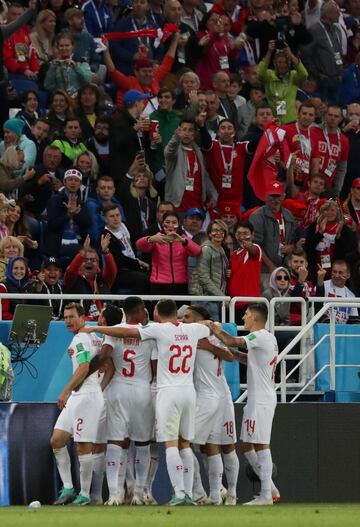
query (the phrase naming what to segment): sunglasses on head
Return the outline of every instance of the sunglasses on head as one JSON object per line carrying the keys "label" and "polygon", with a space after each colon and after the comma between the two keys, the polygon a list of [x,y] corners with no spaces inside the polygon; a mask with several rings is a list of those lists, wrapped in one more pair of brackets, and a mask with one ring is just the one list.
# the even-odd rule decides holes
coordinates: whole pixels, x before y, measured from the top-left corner
{"label": "sunglasses on head", "polygon": [[284,280],[289,280],[289,277],[286,275],[277,275],[276,278],[277,281]]}

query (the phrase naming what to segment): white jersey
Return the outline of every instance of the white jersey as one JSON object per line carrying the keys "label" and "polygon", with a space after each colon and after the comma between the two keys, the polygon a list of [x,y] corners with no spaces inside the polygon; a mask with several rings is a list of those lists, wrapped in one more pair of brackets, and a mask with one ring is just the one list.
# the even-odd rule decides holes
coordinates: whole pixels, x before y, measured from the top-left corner
{"label": "white jersey", "polygon": [[[228,395],[229,390],[223,369],[223,361],[208,351],[198,348],[196,354],[194,374],[194,384],[197,394],[204,396],[218,399]],[[217,337],[211,336],[208,340],[214,345],[220,347],[224,347]]]}
{"label": "white jersey", "polygon": [[278,345],[275,337],[265,329],[253,332],[243,338],[246,342],[248,351],[247,366],[247,375],[248,401],[263,405],[276,404],[276,397],[274,380],[278,353]]}
{"label": "white jersey", "polygon": [[193,375],[197,344],[199,339],[208,337],[210,333],[208,327],[202,324],[194,323],[188,324],[167,322],[165,323],[155,323],[138,328],[142,340],[149,339],[155,339],[157,343],[158,353],[157,378],[157,389],[176,386],[193,386]]}
{"label": "white jersey", "polygon": [[[329,297],[332,298],[337,297],[340,299],[355,298],[354,293],[346,286],[341,288],[334,285],[331,279],[324,282],[325,297]],[[332,307],[331,309],[335,317],[336,323],[342,324],[346,324],[350,316],[356,317],[358,316],[358,312],[357,308],[353,308],[350,306],[348,307]],[[328,312],[330,314],[330,308]]]}
{"label": "white jersey", "polygon": [[[73,374],[77,370],[80,364],[89,363],[94,357],[100,353],[102,345],[102,338],[100,338],[94,333],[89,334],[83,333],[76,333],[74,336],[69,346],[69,350],[73,351],[71,358],[72,358]],[[97,371],[85,378],[80,389],[74,393],[76,394],[94,391],[98,391],[100,388],[100,379]]]}
{"label": "white jersey", "polygon": [[[151,363],[151,359],[156,358],[156,344],[154,340],[150,340],[143,342],[137,338],[117,338],[106,336],[104,342],[112,347],[112,357],[116,370],[112,382],[117,381],[133,384],[137,384],[150,385],[152,378]],[[131,328],[140,328],[142,324],[136,324],[122,323],[112,327]]]}

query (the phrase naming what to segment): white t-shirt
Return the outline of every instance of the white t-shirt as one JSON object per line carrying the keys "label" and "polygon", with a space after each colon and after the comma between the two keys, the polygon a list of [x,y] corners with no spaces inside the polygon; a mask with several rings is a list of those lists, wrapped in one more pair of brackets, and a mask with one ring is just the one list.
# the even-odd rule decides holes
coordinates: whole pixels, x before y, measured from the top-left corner
{"label": "white t-shirt", "polygon": [[105,227],[106,231],[107,230],[117,238],[122,244],[124,248],[122,251],[123,255],[128,257],[131,258],[135,259],[135,255],[131,245],[130,236],[129,232],[126,226],[125,226],[122,222],[118,231],[113,231],[106,226]]}
{"label": "white t-shirt", "polygon": [[[104,342],[112,347],[112,357],[116,370],[112,382],[117,381],[134,384],[150,385],[152,378],[151,363],[151,359],[156,358],[156,344],[154,340],[148,340],[144,342],[137,338],[117,338],[106,336]],[[121,323],[113,327],[132,328],[140,328],[142,324],[137,324]]]}
{"label": "white t-shirt", "polygon": [[[346,287],[340,288],[334,285],[331,279],[324,282],[325,297],[329,297],[332,298],[336,297],[343,298],[355,298],[354,293],[350,289]],[[330,309],[332,309],[335,315],[335,319],[336,323],[346,324],[350,316],[358,317],[358,312],[357,308],[345,307],[334,307]]]}
{"label": "white t-shirt", "polygon": [[164,323],[155,323],[138,328],[142,340],[151,339],[155,339],[157,344],[158,352],[157,379],[157,388],[177,386],[189,386],[193,385],[193,375],[197,344],[199,339],[208,337],[210,333],[208,327],[202,324],[195,323],[187,324],[181,323],[175,324],[168,322]]}
{"label": "white t-shirt", "polygon": [[[229,390],[223,369],[223,361],[208,351],[198,348],[196,354],[194,374],[194,385],[197,393],[207,397],[219,399],[230,394]],[[223,345],[218,338],[212,335],[208,339],[214,346],[223,347]]]}
{"label": "white t-shirt", "polygon": [[261,329],[253,332],[243,338],[246,342],[248,351],[247,368],[247,377],[248,401],[257,404],[269,405],[270,404],[276,404],[276,397],[274,379],[277,361],[278,351],[278,345],[275,337],[265,329]]}
{"label": "white t-shirt", "polygon": [[[78,333],[74,335],[68,349],[73,351],[72,358],[73,374],[77,370],[80,364],[85,363],[89,363],[94,357],[100,353],[102,345],[102,338],[100,338],[94,333],[89,334],[83,333]],[[94,391],[98,391],[100,388],[100,382],[101,380],[97,371],[85,378],[80,389],[74,393],[76,394]]]}

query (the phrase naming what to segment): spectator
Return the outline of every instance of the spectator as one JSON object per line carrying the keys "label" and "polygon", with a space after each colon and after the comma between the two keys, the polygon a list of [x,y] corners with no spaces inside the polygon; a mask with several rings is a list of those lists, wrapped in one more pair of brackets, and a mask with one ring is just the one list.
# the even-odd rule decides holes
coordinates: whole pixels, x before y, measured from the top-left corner
{"label": "spectator", "polygon": [[158,204],[156,212],[156,221],[147,229],[142,233],[144,237],[154,235],[161,231],[162,227],[162,223],[165,212],[175,212],[175,206],[170,202],[163,201]]}
{"label": "spectator", "polygon": [[1,200],[0,205],[0,241],[5,238],[10,234],[6,222],[7,217],[10,206],[7,202]]}
{"label": "spectator", "polygon": [[[116,277],[117,270],[115,262],[113,257],[109,250],[110,234],[101,237],[101,248],[103,259],[103,271],[99,266],[99,257],[95,249],[91,248],[89,235],[86,238],[82,250],[78,253],[67,268],[64,277],[65,292],[77,294],[109,294],[112,286]],[[101,311],[104,306],[104,302],[100,300],[84,300],[83,304],[86,314],[86,319],[96,321]]]}
{"label": "spectator", "polygon": [[99,171],[100,175],[106,175],[110,173],[109,156],[109,138],[110,118],[104,115],[100,115],[100,116],[96,118],[93,135],[86,141],[86,146],[95,156],[99,165]]}
{"label": "spectator", "polygon": [[0,155],[3,155],[5,151],[8,147],[13,145],[18,147],[23,152],[24,160],[21,168],[18,170],[17,175],[22,175],[26,169],[34,166],[36,158],[36,147],[33,141],[30,140],[23,132],[25,124],[21,119],[12,118],[5,121],[3,126],[4,140],[0,144]]}
{"label": "spectator", "polygon": [[262,249],[263,266],[262,269],[262,282],[263,286],[268,283],[269,278],[269,274],[277,268],[286,263],[287,256],[292,253],[295,240],[295,222],[291,213],[286,209],[281,206],[285,196],[283,185],[277,181],[268,186],[266,194],[266,204],[258,209],[250,215],[249,221],[254,226],[255,232],[254,242],[258,244]]}
{"label": "spectator", "polygon": [[49,140],[53,140],[59,138],[63,135],[63,131],[65,123],[71,115],[72,107],[72,102],[70,98],[67,93],[61,90],[54,90],[52,98],[50,108],[47,118],[50,126]]}
{"label": "spectator", "polygon": [[46,70],[49,62],[53,59],[53,50],[52,46],[55,33],[56,19],[55,13],[49,9],[43,9],[38,13],[34,30],[30,35],[31,42],[36,54],[40,66],[39,81],[42,72]]}
{"label": "spectator", "polygon": [[190,120],[183,119],[180,124],[165,150],[165,170],[167,175],[165,186],[165,199],[172,202],[179,211],[185,211],[191,208],[203,208],[207,198],[209,207],[212,208],[216,203],[218,195],[205,169],[202,153],[195,142],[195,123]]}
{"label": "spectator", "polygon": [[105,220],[103,216],[102,211],[111,204],[115,204],[121,212],[122,217],[123,215],[123,210],[119,202],[115,197],[115,187],[113,179],[108,176],[101,176],[96,183],[96,194],[88,198],[85,203],[86,209],[90,219],[90,227],[89,232],[91,243],[94,247],[98,247],[100,243],[100,235],[105,226]]}
{"label": "spectator", "polygon": [[342,131],[349,141],[349,152],[346,172],[340,196],[343,200],[347,197],[350,190],[353,179],[357,178],[359,173],[358,171],[358,167],[360,163],[360,104],[356,103],[347,105],[346,114],[346,123]]}
{"label": "spectator", "polygon": [[98,178],[99,170],[98,164],[96,158],[92,152],[86,151],[81,154],[74,160],[73,167],[77,169],[81,172],[82,176],[82,184],[80,188],[81,200],[85,202],[89,196],[95,193],[96,186],[96,182]]}
{"label": "spectator", "polygon": [[[271,273],[268,287],[263,291],[262,295],[269,301],[275,297],[288,297],[288,294],[290,282],[290,272],[284,267],[277,267]],[[275,325],[290,325],[290,303],[285,302],[276,302],[275,307]]]}
{"label": "spectator", "polygon": [[49,130],[50,128],[47,119],[41,118],[37,118],[31,127],[30,133],[28,135],[29,139],[34,142],[36,149],[37,154],[36,155],[35,164],[39,164],[42,161],[45,148],[49,145],[48,136]]}
{"label": "spectator", "polygon": [[21,119],[24,123],[23,133],[28,136],[31,134],[31,128],[34,123],[38,117],[37,111],[39,106],[39,98],[37,92],[33,90],[26,90],[21,96],[20,100],[22,108],[16,115],[16,119]]}
{"label": "spectator", "polygon": [[19,177],[15,177],[15,172],[21,169],[24,164],[24,153],[16,146],[8,146],[0,159],[0,192],[9,193],[22,186],[27,181],[33,178],[35,174],[35,170],[31,169],[27,169],[23,175]]}
{"label": "spectator", "polygon": [[352,220],[355,224],[359,233],[360,229],[360,178],[356,178],[352,181],[350,193],[347,198],[344,202],[342,207],[345,214],[350,216]]}
{"label": "spectator", "polygon": [[146,164],[145,167],[134,168],[131,172],[129,168],[129,175],[133,178],[129,187],[125,186],[124,190],[121,194],[121,200],[127,221],[128,227],[130,233],[131,241],[134,247],[136,241],[141,235],[143,231],[153,224],[156,218],[156,205],[157,193],[152,183],[153,175],[148,166]]}
{"label": "spectator", "polygon": [[[338,259],[333,261],[331,269],[331,278],[325,281],[324,286],[324,291],[323,295],[319,294],[321,296],[332,298],[336,297],[339,298],[355,298],[354,294],[346,285],[351,276],[349,264],[344,260]],[[359,320],[358,309],[350,307],[331,307],[324,321],[329,321],[330,313],[332,311],[336,324],[358,323]]]}
{"label": "spectator", "polygon": [[202,11],[199,8],[200,4],[200,0],[183,0],[181,4],[182,6],[182,12],[181,21],[185,24],[189,26],[196,32],[199,28],[199,24],[204,16]]}
{"label": "spectator", "polygon": [[152,294],[177,295],[188,295],[188,281],[187,262],[188,256],[198,256],[201,252],[201,248],[183,233],[180,228],[179,216],[173,212],[169,212],[164,214],[162,225],[162,230],[155,235],[141,238],[136,242],[136,246],[139,251],[146,253],[151,253],[152,261],[152,267],[150,279],[150,290]]}
{"label": "spectator", "polygon": [[[189,288],[190,295],[222,296],[226,294],[227,281],[228,261],[223,247],[223,243],[227,234],[227,229],[225,224],[220,220],[212,220],[207,227],[207,233],[208,239],[201,245],[201,252],[196,269],[193,271]],[[214,302],[204,302],[205,307],[210,312],[212,320],[219,320],[219,304]]]}
{"label": "spectator", "polygon": [[233,101],[228,97],[228,92],[230,85],[230,75],[225,71],[221,70],[213,74],[212,85],[215,92],[219,99],[220,104],[219,109],[219,114],[224,117],[231,120],[236,130],[238,126],[237,115],[237,109]]}
{"label": "spectator", "polygon": [[[41,271],[36,275],[36,279],[32,283],[29,289],[29,293],[48,294],[63,294],[63,287],[61,281],[62,271],[60,263],[55,257],[49,257],[44,260],[41,267]],[[38,305],[48,305],[52,307],[52,320],[59,320],[63,317],[64,301],[61,299],[49,299],[47,300],[33,300],[29,302]]]}
{"label": "spectator", "polygon": [[[28,262],[23,256],[17,256],[10,259],[6,267],[5,273],[6,277],[4,281],[0,283],[0,293],[27,293],[30,279]],[[2,308],[2,320],[12,320],[14,315],[15,309],[17,305],[26,303],[26,298],[22,299],[5,299],[1,300]]]}
{"label": "spectator", "polygon": [[[74,41],[73,60],[76,62],[86,62],[88,63],[93,74],[97,74],[101,60],[100,54],[96,52],[96,45],[93,36],[85,28],[84,14],[81,9],[73,7],[67,10],[65,14],[65,20],[68,25],[70,33]],[[92,81],[99,80],[97,75],[93,75],[91,79]]]}
{"label": "spectator", "polygon": [[315,278],[319,265],[326,270],[326,278],[330,277],[332,262],[339,258],[346,259],[347,255],[355,251],[357,246],[357,239],[356,232],[351,229],[344,221],[342,211],[335,200],[329,200],[321,206],[317,220],[312,223],[308,229],[304,248],[308,256],[309,266],[309,275],[311,280]]}
{"label": "spectator", "polygon": [[177,88],[178,94],[175,105],[175,110],[182,110],[186,108],[191,105],[192,101],[191,102],[190,94],[195,93],[199,90],[200,86],[200,79],[197,74],[191,71],[187,71],[183,73],[179,79]]}
{"label": "spectator", "polygon": [[17,256],[24,256],[24,246],[18,238],[14,236],[8,236],[0,241],[0,282],[4,281],[6,277],[5,273],[6,267],[10,258]]}
{"label": "spectator", "polygon": [[[35,81],[37,77],[39,69],[39,65],[34,48],[31,45],[31,39],[27,28],[24,24],[24,19],[16,32],[12,32],[11,36],[4,41],[3,46],[3,62],[9,73],[17,77]],[[18,21],[25,12],[21,4],[14,2],[9,7],[7,15],[7,24]]]}
{"label": "spectator", "polygon": [[259,81],[264,84],[266,98],[274,113],[282,124],[290,123],[296,120],[296,95],[298,87],[303,83],[307,76],[307,71],[301,61],[292,52],[288,46],[281,50],[277,50],[273,59],[274,69],[269,68],[270,62],[275,49],[276,42],[272,39],[269,43],[267,54],[260,62],[257,70]]}
{"label": "spectator", "polygon": [[70,117],[64,122],[63,134],[62,138],[56,139],[52,142],[52,146],[59,148],[62,154],[62,167],[66,169],[70,168],[77,157],[87,150],[85,144],[80,140],[82,132],[81,129],[79,119],[74,117]]}
{"label": "spectator", "polygon": [[225,117],[219,114],[220,103],[220,99],[216,93],[212,90],[208,90],[205,95],[206,99],[206,127],[212,139],[216,139],[216,133],[221,122]]}
{"label": "spectator", "polygon": [[341,107],[330,105],[327,110],[325,117],[325,123],[323,127],[315,128],[311,131],[314,148],[314,160],[312,166],[313,172],[319,173],[324,173],[328,177],[327,182],[327,188],[332,188],[337,196],[340,194],[347,169],[347,161],[349,153],[349,141],[345,135],[340,130],[339,125],[342,119]]}
{"label": "spectator", "polygon": [[149,287],[149,277],[146,271],[149,269],[149,265],[136,257],[131,243],[130,234],[122,219],[120,211],[116,204],[108,204],[103,210],[105,225],[103,235],[110,235],[109,249],[116,263],[117,269],[116,279],[113,284],[112,291],[115,293],[120,293],[125,290],[131,290],[132,293],[139,294],[147,294]]}
{"label": "spectator", "polygon": [[234,247],[238,248],[238,244],[235,235],[235,227],[238,222],[240,218],[240,204],[237,202],[220,202],[218,207],[219,209],[220,219],[224,222],[227,227],[228,231],[228,236],[230,236],[232,240],[232,244],[233,246],[232,250],[234,250]]}
{"label": "spectator", "polygon": [[359,71],[360,59],[360,52],[356,56],[354,63],[350,64],[345,70],[343,74],[341,89],[340,102],[341,106],[345,106],[352,103],[360,103],[360,93],[359,89],[360,79]]}
{"label": "spectator", "polygon": [[234,73],[230,75],[230,85],[228,91],[228,97],[229,97],[231,101],[233,101],[238,111],[241,106],[242,106],[246,104],[246,99],[240,95],[242,84],[242,79],[240,75]]}
{"label": "spectator", "polygon": [[78,253],[90,225],[90,219],[84,206],[80,199],[80,188],[82,180],[82,175],[77,169],[70,169],[65,172],[64,177],[64,188],[55,195],[48,201],[47,212],[48,226],[47,235],[45,241],[45,254],[54,256],[61,259],[62,262],[67,263]]}
{"label": "spectator", "polygon": [[343,71],[343,61],[342,57],[343,53],[341,41],[342,39],[341,30],[338,24],[340,14],[340,10],[336,2],[332,0],[322,3],[320,21],[308,28],[312,37],[312,43],[306,49],[306,64],[310,73],[318,79],[318,90],[323,100],[327,100],[331,105],[338,104],[340,94],[341,82]]}
{"label": "spectator", "polygon": [[79,89],[78,96],[78,107],[75,114],[79,119],[82,132],[82,140],[88,140],[93,136],[95,123],[99,112],[100,93],[98,87],[94,84],[86,84]]}
{"label": "spectator", "polygon": [[[230,275],[228,283],[228,293],[231,297],[240,296],[244,296],[257,297],[261,295],[260,290],[260,280],[262,256],[262,252],[259,245],[253,243],[254,235],[254,228],[250,222],[246,221],[240,221],[235,226],[235,237],[240,248],[231,253],[229,263],[230,271]],[[241,324],[242,320],[247,304],[242,302],[237,302],[235,312],[235,320],[237,324]]]}
{"label": "spectator", "polygon": [[76,61],[73,57],[74,45],[74,40],[70,33],[63,32],[58,35],[55,40],[56,58],[52,60],[45,77],[44,84],[45,89],[49,92],[59,89],[66,91],[71,98],[75,98],[80,88],[90,82],[92,78],[92,73],[88,63]]}
{"label": "spectator", "polygon": [[[123,39],[112,43],[110,48],[117,69],[127,76],[134,74],[134,66],[136,61],[148,58],[152,59],[156,58],[155,53],[154,43],[153,39],[147,38],[132,38],[128,39]],[[148,0],[134,0],[131,14],[119,20],[115,28],[115,32],[124,32],[145,29],[153,29],[159,27],[157,21],[153,22],[148,15]],[[125,91],[131,88],[136,86],[126,87]]]}
{"label": "spectator", "polygon": [[113,178],[118,193],[121,185],[125,180],[126,175],[131,165],[136,161],[135,158],[138,158],[138,162],[145,163],[145,148],[148,144],[148,137],[144,137],[144,132],[148,131],[150,123],[148,119],[140,117],[145,106],[145,102],[151,95],[135,90],[129,90],[124,97],[124,106],[110,124],[110,141],[109,145],[110,157],[110,174]]}
{"label": "spectator", "polygon": [[30,264],[30,267],[36,269],[39,262],[38,246],[38,242],[30,231],[30,222],[25,218],[24,211],[21,205],[17,202],[14,206],[9,207],[6,223],[9,230],[9,234],[17,237],[19,241],[21,241],[24,247],[24,253]]}
{"label": "spectator", "polygon": [[182,225],[183,231],[185,232],[186,236],[192,239],[200,232],[202,231],[202,227],[205,219],[205,215],[203,210],[199,208],[189,208],[185,213]]}
{"label": "spectator", "polygon": [[145,93],[151,94],[152,97],[156,96],[159,92],[161,84],[170,72],[173,64],[178,42],[180,37],[179,33],[175,33],[172,38],[171,44],[160,65],[155,69],[152,61],[145,57],[136,59],[134,70],[134,76],[130,75],[126,75],[116,69],[112,60],[108,48],[104,52],[104,61],[107,68],[109,78],[119,89],[117,96],[117,107],[122,108],[124,93],[132,89]]}
{"label": "spectator", "polygon": [[103,0],[88,0],[83,3],[81,8],[84,13],[85,23],[86,29],[92,36],[97,38],[108,32],[112,31],[112,17],[111,12],[107,3]]}
{"label": "spectator", "polygon": [[238,108],[238,125],[237,135],[240,141],[244,135],[248,132],[249,128],[253,123],[255,119],[256,114],[256,110],[263,101],[265,97],[264,88],[260,85],[255,85],[250,87],[249,100],[243,105]]}

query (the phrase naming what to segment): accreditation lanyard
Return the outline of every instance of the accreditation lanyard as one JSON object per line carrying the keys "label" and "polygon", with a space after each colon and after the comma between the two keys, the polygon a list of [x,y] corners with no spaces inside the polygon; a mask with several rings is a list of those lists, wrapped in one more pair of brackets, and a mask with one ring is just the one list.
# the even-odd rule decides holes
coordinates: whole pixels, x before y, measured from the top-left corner
{"label": "accreditation lanyard", "polygon": [[[322,22],[320,22],[320,24],[324,31],[330,45],[333,50],[335,51],[335,47],[333,42],[330,36],[328,31]],[[337,36],[335,37],[338,43],[340,51],[342,49],[340,40],[339,40]]]}
{"label": "accreditation lanyard", "polygon": [[225,159],[224,150],[223,146],[219,143],[222,160],[224,168],[224,173],[226,174],[230,174],[232,173],[233,163],[236,156],[235,148],[235,144],[232,145],[231,155],[230,157],[230,161],[228,164]]}
{"label": "accreditation lanyard", "polygon": [[[306,137],[301,131],[297,122],[295,124],[300,145],[302,155],[307,158],[311,158],[311,145],[310,136]],[[309,130],[308,128],[308,132],[309,134]]]}
{"label": "accreditation lanyard", "polygon": [[[328,153],[330,158],[332,157],[331,150],[331,146],[328,132],[326,128],[324,128],[323,131],[323,133],[327,146]],[[337,136],[338,150],[340,156],[341,150],[341,146],[340,131],[341,130],[337,129]]]}
{"label": "accreditation lanyard", "polygon": [[[137,39],[140,45],[144,45],[145,44],[148,49],[150,46],[150,42],[149,37],[143,37],[145,38],[137,37]],[[132,24],[134,31],[137,31],[141,29],[136,23],[134,18],[132,16]],[[145,25],[147,28],[147,25],[145,21]]]}

